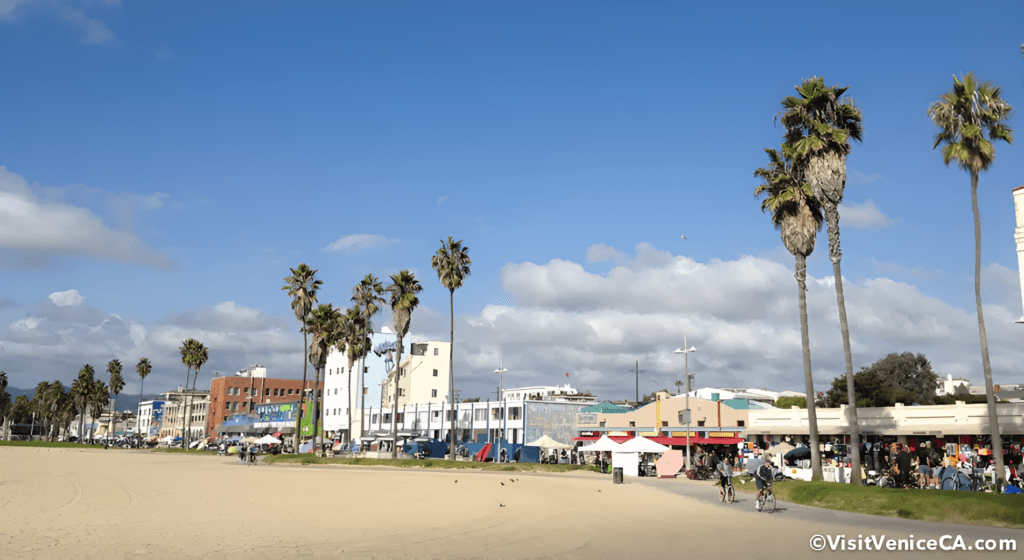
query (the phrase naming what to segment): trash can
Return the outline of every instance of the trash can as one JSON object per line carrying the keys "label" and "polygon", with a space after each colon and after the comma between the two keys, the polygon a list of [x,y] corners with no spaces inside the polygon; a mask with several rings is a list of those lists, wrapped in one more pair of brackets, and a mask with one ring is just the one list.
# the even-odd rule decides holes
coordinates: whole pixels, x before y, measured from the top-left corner
{"label": "trash can", "polygon": [[615,467],[612,469],[613,479],[613,484],[623,484],[623,471],[622,467]]}

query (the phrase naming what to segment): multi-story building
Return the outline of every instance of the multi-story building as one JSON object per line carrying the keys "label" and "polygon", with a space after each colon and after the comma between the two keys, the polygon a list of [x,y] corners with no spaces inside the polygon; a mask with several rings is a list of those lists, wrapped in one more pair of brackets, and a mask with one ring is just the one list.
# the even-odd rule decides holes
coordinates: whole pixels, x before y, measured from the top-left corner
{"label": "multi-story building", "polygon": [[165,401],[159,400],[142,401],[139,405],[138,429],[137,433],[144,437],[158,436],[163,417]]}
{"label": "multi-story building", "polygon": [[397,376],[398,393],[397,398],[397,406],[436,404],[448,402],[450,342],[415,342],[410,345],[408,354],[404,356],[401,365],[390,370],[383,382],[381,406],[391,408],[395,402],[395,393],[396,373],[401,372]]}
{"label": "multi-story building", "polygon": [[[210,412],[204,425],[206,432],[212,436],[217,434],[216,427],[236,414],[254,413],[257,405],[269,403],[287,403],[302,400],[303,388],[302,379],[291,379],[269,378],[265,367],[261,365],[251,365],[232,376],[219,376],[212,379],[210,389]],[[314,385],[314,376],[310,375],[305,384],[306,392],[311,392]],[[321,381],[317,389],[322,393],[325,384]]]}
{"label": "multi-story building", "polygon": [[159,431],[159,437],[182,437],[188,428],[189,440],[195,440],[205,437],[207,420],[209,409],[209,393],[204,390],[186,390],[181,386],[175,391],[160,393],[164,402],[163,411],[163,417]]}

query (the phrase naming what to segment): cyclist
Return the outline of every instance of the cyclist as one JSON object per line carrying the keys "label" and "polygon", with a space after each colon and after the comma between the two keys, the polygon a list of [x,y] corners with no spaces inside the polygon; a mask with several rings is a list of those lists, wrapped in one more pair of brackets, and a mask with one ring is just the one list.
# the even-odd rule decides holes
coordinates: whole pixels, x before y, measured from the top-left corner
{"label": "cyclist", "polygon": [[756,483],[758,491],[755,501],[755,508],[760,510],[760,499],[763,490],[770,487],[773,476],[772,465],[769,455],[763,453],[763,463],[758,467],[754,473],[754,479]]}

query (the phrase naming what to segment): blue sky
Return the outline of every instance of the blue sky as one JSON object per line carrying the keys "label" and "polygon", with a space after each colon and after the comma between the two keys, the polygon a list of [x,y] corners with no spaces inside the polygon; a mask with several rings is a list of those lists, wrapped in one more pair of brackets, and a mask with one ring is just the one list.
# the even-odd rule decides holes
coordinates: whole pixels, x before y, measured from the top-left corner
{"label": "blue sky", "polygon": [[[86,361],[101,370],[115,356],[130,367],[145,355],[156,365],[146,389],[167,390],[181,383],[180,341],[195,336],[212,350],[203,375],[264,363],[275,377],[301,377],[301,337],[281,286],[289,268],[307,262],[325,283],[319,301],[347,307],[351,287],[369,272],[383,278],[409,267],[425,286],[410,334],[417,339],[447,339],[449,298],[429,264],[442,238],[464,239],[473,260],[472,275],[455,295],[457,387],[467,396],[488,396],[496,382],[493,370],[504,363],[506,385],[570,383],[608,400],[634,396],[633,363],[641,362],[640,392],[670,387],[681,375],[681,358],[671,353],[687,334],[698,384],[803,390],[793,261],[752,195],[765,148],[778,146],[782,132],[773,122],[781,101],[803,79],[818,75],[845,87],[864,114],[864,141],[852,147],[842,224],[843,266],[856,370],[892,352],[924,352],[938,372],[981,381],[973,286],[973,232],[967,174],[942,164],[926,109],[965,71],[1002,86],[1004,99],[1019,109],[1009,124],[1018,129],[1024,98],[1024,4],[988,1],[985,25],[965,26],[953,3],[822,3],[523,2],[177,3],[7,1],[0,3],[0,65],[4,94],[0,160],[0,365],[17,388],[56,378],[68,382]],[[986,315],[996,382],[1022,382],[1024,326],[1012,323],[1022,315],[1011,189],[1024,183],[1024,160],[1020,143],[997,145],[997,161],[980,182]],[[809,264],[812,359],[816,384],[824,389],[844,368],[824,231]],[[139,390],[133,372],[126,392]]]}

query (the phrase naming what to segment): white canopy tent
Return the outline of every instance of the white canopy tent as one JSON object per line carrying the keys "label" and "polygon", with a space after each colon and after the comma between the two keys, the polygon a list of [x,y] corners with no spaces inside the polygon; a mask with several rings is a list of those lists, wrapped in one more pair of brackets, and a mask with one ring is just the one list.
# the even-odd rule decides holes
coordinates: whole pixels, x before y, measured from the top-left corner
{"label": "white canopy tent", "polygon": [[558,442],[546,435],[541,435],[543,436],[525,446],[538,447],[545,449],[550,449],[567,450],[572,448],[572,446]]}
{"label": "white canopy tent", "polygon": [[669,447],[662,445],[641,436],[637,436],[619,445],[612,453],[612,468],[622,468],[623,476],[639,476],[639,453],[662,453],[669,450]]}
{"label": "white canopy tent", "polygon": [[585,452],[614,452],[619,448],[621,444],[619,444],[610,438],[605,434],[601,434],[603,435],[596,441],[588,445],[582,446],[578,450]]}
{"label": "white canopy tent", "polygon": [[254,442],[259,445],[270,444],[280,444],[282,441],[276,438],[271,435],[265,435]]}

